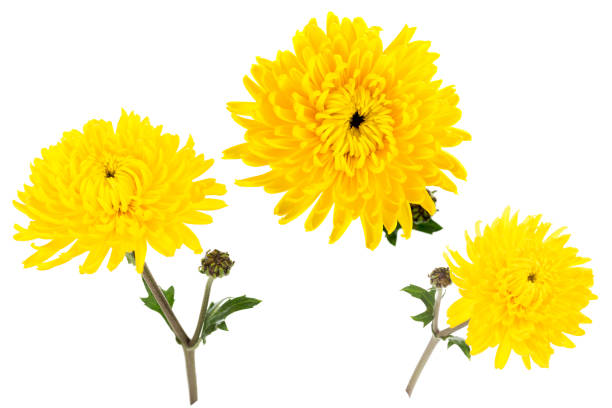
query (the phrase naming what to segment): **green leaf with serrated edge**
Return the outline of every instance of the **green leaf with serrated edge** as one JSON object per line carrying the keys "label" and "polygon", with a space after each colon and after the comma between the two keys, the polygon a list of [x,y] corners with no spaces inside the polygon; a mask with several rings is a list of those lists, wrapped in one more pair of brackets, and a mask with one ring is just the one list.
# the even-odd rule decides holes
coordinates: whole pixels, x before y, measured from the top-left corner
{"label": "green leaf with serrated edge", "polygon": [[230,314],[238,311],[252,308],[261,302],[259,299],[249,298],[244,295],[236,298],[227,298],[223,299],[217,303],[211,302],[207,310],[203,329],[201,334],[202,342],[205,343],[206,337],[218,329],[226,331],[228,330],[225,320]]}
{"label": "green leaf with serrated edge", "polygon": [[427,221],[413,224],[413,230],[414,230],[430,234],[432,234],[435,232],[442,230],[443,228],[432,219],[430,219]]}
{"label": "green leaf with serrated edge", "polygon": [[448,341],[447,349],[448,348],[449,348],[453,345],[457,345],[468,359],[471,359],[471,353],[470,346],[466,344],[465,339],[462,338],[457,336],[449,336],[443,339]]}
{"label": "green leaf with serrated edge", "polygon": [[435,294],[436,288],[425,289],[416,285],[412,284],[402,289],[402,290],[423,301],[426,307],[433,310],[433,308],[435,301]]}
{"label": "green leaf with serrated edge", "polygon": [[391,245],[396,246],[397,240],[398,232],[401,227],[400,228],[399,223],[392,233],[389,233],[385,227],[383,225],[383,230],[386,238]]}
{"label": "green leaf with serrated edge", "polygon": [[408,293],[412,296],[421,300],[426,307],[425,311],[417,315],[411,317],[413,320],[423,322],[423,327],[427,326],[433,319],[433,313],[435,298],[436,289],[432,288],[428,290],[420,287],[416,285],[409,285],[401,290]]}
{"label": "green leaf with serrated edge", "polygon": [[[169,324],[165,316],[164,316],[160,306],[154,297],[151,291],[143,279],[143,283],[147,292],[148,296],[145,298],[141,298],[145,306],[156,312],[160,314],[164,320],[169,326]],[[174,297],[175,293],[173,285],[171,286],[166,290],[161,289],[163,293],[170,306],[172,307],[174,303]]]}

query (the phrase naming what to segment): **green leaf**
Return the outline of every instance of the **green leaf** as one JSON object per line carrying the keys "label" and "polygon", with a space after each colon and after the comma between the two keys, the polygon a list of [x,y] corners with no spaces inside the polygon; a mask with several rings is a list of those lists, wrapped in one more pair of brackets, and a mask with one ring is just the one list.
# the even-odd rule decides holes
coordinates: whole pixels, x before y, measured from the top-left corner
{"label": "green leaf", "polygon": [[386,237],[386,238],[391,245],[396,246],[398,233],[399,229],[401,229],[400,225],[398,224],[394,231],[390,234],[384,226],[383,225],[383,230]]}
{"label": "green leaf", "polygon": [[436,289],[432,288],[428,290],[420,287],[416,285],[409,285],[401,290],[408,293],[412,296],[422,301],[426,308],[425,311],[417,315],[411,317],[413,320],[418,321],[423,323],[423,328],[433,320],[433,313],[435,298]]}
{"label": "green leaf", "polygon": [[448,341],[448,345],[447,348],[449,348],[453,345],[457,345],[468,359],[472,359],[471,358],[470,346],[466,344],[465,339],[462,338],[457,336],[449,336],[444,339]]}
{"label": "green leaf", "polygon": [[203,330],[201,336],[203,344],[205,341],[206,337],[218,329],[226,331],[228,330],[225,320],[230,314],[238,311],[252,308],[261,302],[259,299],[249,298],[244,295],[236,298],[226,298],[217,303],[211,302],[207,310]]}
{"label": "green leaf", "polygon": [[428,310],[426,310],[426,311],[414,316],[411,316],[412,319],[423,323],[424,327],[428,324],[433,320],[433,312]]}
{"label": "green leaf", "polygon": [[[145,306],[156,312],[160,314],[164,320],[169,325],[165,316],[164,316],[160,306],[154,297],[151,291],[147,285],[143,280],[144,285],[148,295],[146,298],[141,298]],[[173,285],[171,286],[166,290],[161,289],[163,293],[170,306],[172,307],[174,303],[174,297],[175,293]]]}
{"label": "green leaf", "polygon": [[[414,222],[412,228],[414,231],[418,231],[423,232],[428,234],[432,234],[443,229],[444,228],[430,218],[429,220],[422,222]],[[384,226],[383,229],[385,236],[387,240],[391,245],[396,246],[399,231],[402,227],[398,222],[396,229],[391,233],[388,232]]]}
{"label": "green leaf", "polygon": [[413,226],[413,230],[414,230],[430,234],[432,234],[435,232],[442,230],[443,228],[432,219],[430,217],[430,219],[424,222],[414,223]]}
{"label": "green leaf", "polygon": [[425,289],[416,285],[412,285],[412,284],[402,289],[402,290],[419,299],[422,300],[426,307],[433,310],[433,307],[435,303],[435,288]]}

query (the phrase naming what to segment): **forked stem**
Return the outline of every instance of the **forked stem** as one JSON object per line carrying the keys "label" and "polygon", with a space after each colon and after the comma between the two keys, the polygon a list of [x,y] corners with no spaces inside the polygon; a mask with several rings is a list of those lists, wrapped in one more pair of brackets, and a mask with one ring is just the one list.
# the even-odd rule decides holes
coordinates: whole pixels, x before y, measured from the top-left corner
{"label": "forked stem", "polygon": [[423,369],[436,346],[441,339],[432,334],[432,336],[415,368],[406,389],[406,391],[410,397],[411,396],[414,388],[419,377]]}
{"label": "forked stem", "polygon": [[194,404],[198,398],[197,381],[195,363],[195,349],[198,345],[199,335],[203,325],[207,307],[204,307],[204,302],[207,306],[210,292],[210,287],[212,283],[212,278],[209,278],[204,295],[203,306],[201,310],[197,328],[193,339],[190,339],[181,325],[164,295],[161,289],[157,284],[150,271],[150,270],[145,262],[143,270],[142,278],[160,307],[162,312],[179,342],[182,345],[185,359],[187,379],[189,392],[190,404]]}
{"label": "forked stem", "polygon": [[442,289],[438,288],[436,290],[436,296],[434,305],[432,325],[432,336],[427,345],[412,374],[412,375],[406,388],[406,392],[411,396],[418,379],[423,369],[436,346],[440,340],[447,337],[456,331],[468,325],[469,320],[466,321],[454,327],[449,327],[441,331],[438,329],[438,318],[442,294]]}

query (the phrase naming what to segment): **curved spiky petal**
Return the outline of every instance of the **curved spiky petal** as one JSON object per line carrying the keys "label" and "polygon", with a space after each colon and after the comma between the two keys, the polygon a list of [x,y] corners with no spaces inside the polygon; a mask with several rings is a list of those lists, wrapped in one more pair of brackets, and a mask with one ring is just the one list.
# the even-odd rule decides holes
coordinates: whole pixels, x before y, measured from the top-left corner
{"label": "curved spiky petal", "polygon": [[403,218],[404,237],[410,236],[411,222],[407,219],[410,203],[423,205],[430,214],[435,213],[435,205],[428,197],[425,187],[433,185],[456,193],[456,187],[445,172],[464,180],[467,174],[462,164],[442,148],[456,145],[471,138],[468,133],[453,127],[462,114],[457,107],[458,98],[453,87],[441,87],[441,81],[432,81],[438,55],[429,51],[429,42],[411,41],[415,28],[404,27],[392,43],[383,49],[378,27],[369,27],[362,18],[340,20],[329,12],[325,32],[313,18],[293,39],[294,50],[279,52],[275,60],[257,59],[251,70],[252,78],[244,77],[244,85],[254,101],[228,103],[227,107],[235,121],[246,130],[246,142],[227,149],[223,158],[241,160],[249,166],[269,166],[271,170],[261,175],[237,181],[240,186],[259,186],[271,193],[287,192],[275,210],[283,224],[295,219],[315,203],[305,223],[306,231],[318,227],[333,207],[334,228],[329,242],[338,240],[353,219],[361,218],[367,248],[375,249],[381,239],[383,226],[392,231]]}
{"label": "curved spiky petal", "polygon": [[470,319],[466,341],[472,348],[472,354],[477,354],[490,347],[498,347],[495,358],[495,368],[504,368],[512,350],[521,356],[526,367],[530,369],[532,360],[541,367],[547,367],[553,350],[551,344],[571,348],[575,345],[563,334],[582,335],[585,331],[578,326],[591,321],[580,312],[595,296],[590,289],[593,284],[593,274],[590,268],[575,266],[584,263],[584,258],[577,257],[577,249],[565,246],[570,235],[562,235],[563,228],[549,234],[550,224],[541,222],[541,215],[528,217],[519,223],[518,213],[512,214],[508,207],[501,216],[481,232],[480,225],[476,225],[476,237],[472,240],[466,232],[467,250],[467,259],[451,249],[445,258],[450,269],[453,282],[458,286],[462,297],[449,307],[447,313],[449,325],[454,326]]}
{"label": "curved spiky petal", "polygon": [[[15,239],[26,241],[38,239],[50,240],[45,246],[35,246],[37,252],[24,261],[24,266],[46,269],[62,264],[83,253],[89,252],[80,269],[81,273],[92,273],[99,269],[107,254],[111,252],[108,267],[111,271],[120,263],[126,252],[135,251],[137,270],[141,273],[148,244],[164,255],[170,256],[184,244],[198,253],[202,251],[198,238],[185,224],[209,224],[213,218],[202,212],[225,207],[224,201],[207,197],[226,193],[225,186],[212,179],[195,180],[212,166],[214,160],[205,160],[203,155],[196,155],[192,138],[180,149],[178,135],[162,134],[161,126],[153,127],[147,119],[123,111],[116,130],[109,121],[93,120],[86,124],[82,132],[75,130],[65,133],[60,143],[42,150],[42,159],[35,159],[30,178],[32,185],[26,185],[14,205],[31,219],[27,228],[16,225]],[[56,254],[74,242],[70,248],[56,256]]]}

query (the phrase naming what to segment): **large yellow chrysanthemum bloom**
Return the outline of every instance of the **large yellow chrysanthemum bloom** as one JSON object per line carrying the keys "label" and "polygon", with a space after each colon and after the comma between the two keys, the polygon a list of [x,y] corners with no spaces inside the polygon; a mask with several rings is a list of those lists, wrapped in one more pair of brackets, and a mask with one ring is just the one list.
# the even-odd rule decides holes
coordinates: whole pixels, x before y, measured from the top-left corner
{"label": "large yellow chrysanthemum bloom", "polygon": [[469,319],[466,343],[470,345],[472,354],[477,354],[490,347],[498,346],[495,359],[495,368],[504,368],[512,349],[521,356],[526,367],[530,368],[530,359],[542,367],[548,367],[549,359],[553,351],[551,344],[566,347],[575,346],[564,334],[583,335],[584,331],[578,325],[592,321],[580,312],[595,296],[589,289],[593,284],[592,269],[580,266],[590,260],[577,256],[578,249],[564,246],[571,236],[562,233],[564,227],[547,235],[551,225],[541,221],[541,215],[528,217],[519,224],[518,213],[511,215],[508,207],[504,213],[482,232],[478,223],[474,241],[466,233],[468,261],[455,251],[450,251],[451,257],[444,255],[451,270],[452,281],[458,286],[462,297],[448,308],[448,324],[455,326]]}
{"label": "large yellow chrysanthemum bloom", "polygon": [[263,186],[268,193],[286,192],[274,210],[284,224],[296,218],[316,202],[305,224],[308,231],[318,228],[334,205],[331,244],[339,239],[353,219],[361,217],[367,248],[374,249],[380,242],[384,225],[389,232],[394,231],[399,221],[407,238],[412,230],[411,203],[419,204],[433,215],[435,206],[426,190],[426,186],[436,186],[456,193],[456,186],[442,170],[447,170],[460,179],[466,179],[464,167],[442,148],[457,145],[471,137],[468,133],[453,127],[462,114],[457,107],[458,97],[452,87],[441,88],[441,81],[433,81],[437,54],[428,52],[430,42],[410,41],[415,29],[406,26],[392,43],[384,49],[379,34],[380,28],[367,26],[362,18],[340,20],[329,12],[326,32],[319,28],[314,19],[292,39],[295,51],[278,52],[275,61],[259,58],[251,70],[255,82],[246,76],[243,81],[254,102],[232,102],[227,105],[235,121],[247,129],[244,143],[225,150],[225,159],[241,159],[249,166],[270,166],[268,173],[236,182],[241,186]]}
{"label": "large yellow chrysanthemum bloom", "polygon": [[[42,151],[42,159],[36,159],[31,167],[31,186],[26,184],[18,196],[21,202],[14,201],[15,206],[32,220],[26,229],[17,225],[15,239],[24,241],[39,239],[51,240],[44,246],[32,246],[38,251],[23,262],[25,267],[36,266],[40,269],[48,269],[64,263],[85,252],[89,253],[80,269],[81,273],[93,273],[98,269],[108,252],[112,250],[107,268],[114,270],[128,252],[135,251],[137,270],[142,273],[148,243],[163,255],[170,256],[184,244],[197,253],[203,252],[198,237],[184,224],[210,224],[213,218],[199,211],[219,209],[225,206],[224,202],[206,196],[224,194],[227,188],[213,179],[195,180],[213,165],[213,159],[205,160],[203,155],[196,155],[192,138],[179,151],[179,135],[162,134],[162,126],[153,127],[147,118],[141,121],[140,116],[123,111],[115,131],[111,122],[91,119],[84,127],[83,132],[75,130],[64,133],[61,142]],[[69,249],[50,260],[56,253],[70,245]]]}

